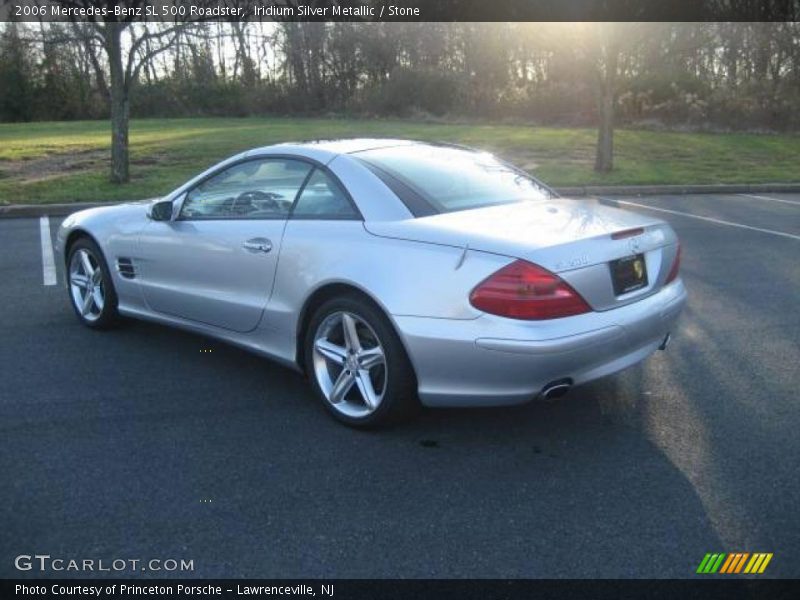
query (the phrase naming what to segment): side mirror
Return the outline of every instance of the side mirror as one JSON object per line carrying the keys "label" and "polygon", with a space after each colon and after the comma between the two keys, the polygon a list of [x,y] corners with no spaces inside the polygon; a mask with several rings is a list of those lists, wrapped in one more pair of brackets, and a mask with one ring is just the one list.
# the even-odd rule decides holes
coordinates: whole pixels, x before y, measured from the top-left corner
{"label": "side mirror", "polygon": [[155,221],[169,221],[172,219],[173,205],[171,201],[159,201],[150,206],[148,216]]}

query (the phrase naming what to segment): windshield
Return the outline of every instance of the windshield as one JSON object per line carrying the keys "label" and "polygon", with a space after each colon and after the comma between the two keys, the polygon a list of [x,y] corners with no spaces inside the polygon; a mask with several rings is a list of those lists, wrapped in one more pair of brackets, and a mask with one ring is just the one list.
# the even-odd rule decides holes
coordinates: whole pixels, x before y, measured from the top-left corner
{"label": "windshield", "polygon": [[549,191],[531,177],[487,153],[442,146],[420,144],[416,145],[381,148],[359,152],[354,154],[369,166],[394,190],[398,181],[418,194],[437,212],[449,212],[526,200],[539,200],[551,197]]}

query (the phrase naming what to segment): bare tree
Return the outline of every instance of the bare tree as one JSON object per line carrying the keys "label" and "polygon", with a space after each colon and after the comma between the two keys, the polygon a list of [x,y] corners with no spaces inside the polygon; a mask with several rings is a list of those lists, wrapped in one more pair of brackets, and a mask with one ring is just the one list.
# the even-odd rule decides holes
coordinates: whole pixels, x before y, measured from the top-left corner
{"label": "bare tree", "polygon": [[613,170],[614,160],[614,145],[615,111],[618,97],[621,66],[625,57],[629,58],[641,51],[640,46],[654,36],[655,30],[659,27],[659,23],[599,23],[595,25],[597,34],[594,52],[596,59],[595,66],[598,118],[598,134],[594,170],[601,173],[607,173]]}
{"label": "bare tree", "polygon": [[[76,23],[76,30],[80,35],[79,40],[86,46],[98,75],[98,84],[108,92],[112,133],[111,140],[111,182],[122,183],[129,181],[129,139],[130,94],[142,68],[150,63],[155,57],[175,44],[181,31],[187,27],[187,23],[183,22],[160,26],[135,24],[129,19],[115,20],[112,16],[107,20],[91,20],[83,24]],[[108,83],[100,74],[101,70],[94,49],[95,45],[103,50],[108,64]],[[93,0],[55,0],[64,6],[88,8]],[[130,6],[143,8],[147,0],[131,0]],[[127,38],[125,45],[122,38]]]}
{"label": "bare tree", "polygon": [[[129,135],[130,97],[131,91],[138,78],[141,69],[157,55],[165,51],[176,43],[181,30],[187,26],[183,23],[156,29],[151,25],[134,27],[129,23],[119,22],[93,23],[97,35],[107,56],[110,76],[109,95],[112,136],[111,159],[111,182],[122,183],[129,181]],[[122,39],[126,31],[130,33],[130,47],[123,50]]]}

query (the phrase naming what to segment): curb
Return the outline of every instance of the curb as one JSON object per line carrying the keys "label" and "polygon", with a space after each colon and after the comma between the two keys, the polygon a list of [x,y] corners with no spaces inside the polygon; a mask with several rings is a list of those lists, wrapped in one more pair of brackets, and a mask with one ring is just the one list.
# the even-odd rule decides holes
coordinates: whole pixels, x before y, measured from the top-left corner
{"label": "curb", "polygon": [[31,218],[45,216],[66,216],[74,212],[95,207],[112,205],[117,203],[71,203],[67,204],[18,205],[10,205],[0,206],[0,218]]}
{"label": "curb", "polygon": [[[717,184],[687,185],[644,185],[622,186],[590,186],[558,187],[554,188],[558,194],[568,197],[600,196],[604,195],[625,196],[708,194],[784,193],[800,193],[800,183],[771,183],[769,184]],[[35,204],[0,205],[0,218],[33,218],[47,215],[53,217],[66,216],[77,211],[95,207],[115,205],[120,202],[97,202],[79,203],[73,203],[33,205]]]}

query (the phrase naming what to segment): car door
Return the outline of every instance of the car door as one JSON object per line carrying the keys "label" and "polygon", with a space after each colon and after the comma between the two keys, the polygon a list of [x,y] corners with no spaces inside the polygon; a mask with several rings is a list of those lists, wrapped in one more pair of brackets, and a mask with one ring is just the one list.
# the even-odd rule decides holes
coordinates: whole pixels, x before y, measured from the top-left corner
{"label": "car door", "polygon": [[154,311],[239,332],[251,331],[258,325],[271,292],[286,222],[294,200],[312,170],[312,164],[296,159],[265,157],[243,161],[227,167],[205,179],[176,201],[177,216],[169,221],[150,221],[139,239],[140,286],[147,305]]}

